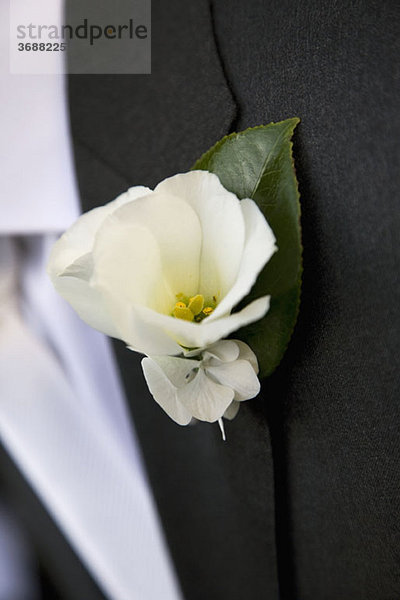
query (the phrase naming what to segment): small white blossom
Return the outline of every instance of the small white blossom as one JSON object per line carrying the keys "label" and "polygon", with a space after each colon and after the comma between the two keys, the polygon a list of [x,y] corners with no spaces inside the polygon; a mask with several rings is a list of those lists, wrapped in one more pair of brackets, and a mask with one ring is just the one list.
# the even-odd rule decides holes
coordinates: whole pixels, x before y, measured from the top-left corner
{"label": "small white blossom", "polygon": [[218,421],[223,417],[231,419],[237,414],[240,402],[255,397],[261,388],[257,377],[258,367],[256,356],[246,344],[237,340],[223,340],[214,344],[193,356],[193,352],[182,358],[167,356],[151,356],[143,359],[142,366],[149,389],[157,402],[174,421],[181,425],[187,425],[193,418],[203,421],[213,422]]}

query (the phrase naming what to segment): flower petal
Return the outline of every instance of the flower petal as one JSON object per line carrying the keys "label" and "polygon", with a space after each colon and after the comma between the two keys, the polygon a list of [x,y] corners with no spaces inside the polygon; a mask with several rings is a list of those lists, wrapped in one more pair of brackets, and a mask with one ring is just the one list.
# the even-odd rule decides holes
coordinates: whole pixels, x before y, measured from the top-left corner
{"label": "flower petal", "polygon": [[95,236],[103,221],[119,207],[126,203],[133,201],[152,192],[150,189],[142,186],[131,187],[127,192],[122,194],[112,201],[103,206],[94,209],[80,216],[78,220],[60,237],[53,247],[50,256],[47,271],[54,284],[54,279],[61,274],[67,267],[81,256],[91,251],[93,247]]}
{"label": "flower petal", "polygon": [[199,368],[201,361],[194,360],[183,358],[167,356],[151,356],[152,360],[158,364],[175,388],[179,388],[188,384],[188,376],[190,376],[191,372]]}
{"label": "flower petal", "polygon": [[235,361],[239,356],[239,347],[235,341],[231,340],[222,340],[204,349],[203,358],[204,359],[211,357],[223,362],[228,362]]}
{"label": "flower petal", "polygon": [[269,225],[254,201],[250,199],[245,199],[241,201],[241,206],[246,226],[246,237],[243,254],[237,278],[234,284],[227,294],[221,301],[208,319],[213,320],[230,313],[233,307],[244,297],[249,293],[256,280],[259,273],[277,249],[274,235]]}
{"label": "flower petal", "polygon": [[165,374],[160,366],[150,358],[147,357],[143,359],[141,364],[146,381],[150,391],[156,401],[170,417],[177,423],[181,425],[186,425],[190,423],[192,416],[190,412],[178,400],[176,396],[176,389]]}
{"label": "flower petal", "polygon": [[247,360],[253,368],[256,374],[258,374],[259,370],[258,362],[257,358],[255,354],[247,344],[239,340],[230,340],[235,342],[239,349],[239,354],[238,358],[243,360]]}
{"label": "flower petal", "polygon": [[131,304],[144,305],[164,314],[171,314],[179,293],[190,295],[197,291],[198,284],[201,243],[201,233],[200,224],[196,214],[191,207],[178,198],[161,196],[154,193],[118,209],[105,221],[97,234],[93,250],[95,267],[96,283],[109,290],[113,295],[124,298]]}
{"label": "flower petal", "polygon": [[230,363],[222,363],[218,366],[207,366],[205,370],[207,374],[211,375],[214,379],[222,385],[231,387],[235,391],[234,399],[238,401],[246,400],[256,397],[260,390],[260,383],[255,373],[253,368],[249,362],[245,360],[237,360]]}
{"label": "flower petal", "polygon": [[57,291],[74,309],[83,321],[95,329],[112,337],[120,337],[119,332],[114,323],[112,317],[104,300],[100,293],[92,287],[90,283],[80,278],[69,276],[56,277],[53,281],[54,286]]}
{"label": "flower petal", "polygon": [[48,262],[47,270],[54,286],[60,295],[67,300],[82,319],[92,327],[112,337],[119,337],[118,331],[100,293],[91,284],[93,265],[91,253],[97,231],[106,218],[122,204],[133,201],[142,196],[152,192],[148,188],[137,186],[120,195],[117,199],[102,207],[97,208],[81,216],[60,238],[53,247]]}
{"label": "flower petal", "polygon": [[226,410],[223,416],[225,418],[229,420],[233,420],[236,416],[240,408],[240,403],[235,400],[232,401],[232,402]]}
{"label": "flower petal", "polygon": [[147,304],[156,310],[162,310],[163,306],[168,306],[173,300],[172,292],[163,278],[161,257],[158,245],[151,232],[146,228],[129,223],[112,225],[107,222],[107,226],[103,226],[97,236],[93,250],[94,262],[94,284],[100,288],[107,290],[113,295],[131,304]]}
{"label": "flower petal", "polygon": [[[94,268],[92,283],[95,288],[100,291],[114,322],[120,338],[137,351],[147,354],[179,354],[182,350],[172,336],[156,321],[142,318],[139,308],[145,306],[150,313],[162,316],[170,314],[176,302],[176,292],[190,294],[197,290],[199,257],[201,245],[201,235],[199,221],[194,211],[181,200],[173,198],[165,202],[165,197],[151,195],[142,203],[140,199],[115,211],[103,224],[97,234],[93,250]],[[182,226],[182,219],[185,224],[183,233],[178,225]],[[172,317],[166,317],[175,321],[179,320]]]}
{"label": "flower petal", "polygon": [[214,422],[221,418],[227,408],[233,399],[234,395],[234,391],[230,388],[216,383],[209,378],[201,368],[195,377],[191,382],[177,390],[177,398],[194,417],[202,421]]}
{"label": "flower petal", "polygon": [[101,295],[97,290],[92,287],[90,282],[92,274],[93,268],[92,254],[89,252],[78,258],[62,272],[60,276],[56,277],[53,281],[56,291],[67,301],[68,301],[78,314],[88,325],[112,337],[118,337],[118,331],[114,324]]}
{"label": "flower petal", "polygon": [[178,355],[182,353],[182,348],[170,335],[157,325],[153,324],[142,319],[139,314],[125,305],[121,305],[121,309],[118,315],[118,306],[117,299],[113,298],[110,309],[115,319],[118,333],[117,337],[122,340],[133,350],[150,356],[165,355]]}
{"label": "flower petal", "polygon": [[147,323],[150,323],[162,330],[182,346],[188,348],[204,348],[223,338],[227,337],[230,333],[248,324],[258,320],[265,315],[269,307],[269,296],[265,296],[252,302],[239,312],[226,316],[214,321],[209,321],[209,316],[200,323],[196,323],[190,322],[160,314],[145,307],[138,306],[134,309],[138,317]]}
{"label": "flower petal", "polygon": [[205,171],[193,171],[176,175],[163,181],[155,188],[155,192],[162,194],[171,194],[184,200],[195,210],[201,223],[202,235],[202,243],[199,291],[206,298],[215,295],[221,298],[227,293],[236,280],[243,252],[245,236],[245,225],[240,203],[237,197],[223,187],[216,175]]}

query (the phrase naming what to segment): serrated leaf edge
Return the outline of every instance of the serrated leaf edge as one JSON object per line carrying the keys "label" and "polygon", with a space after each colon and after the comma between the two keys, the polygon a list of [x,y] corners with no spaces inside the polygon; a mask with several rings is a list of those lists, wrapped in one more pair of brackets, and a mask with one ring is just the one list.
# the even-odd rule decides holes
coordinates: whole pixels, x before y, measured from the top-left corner
{"label": "serrated leaf edge", "polygon": [[290,139],[288,139],[289,145],[289,150],[292,167],[294,173],[299,214],[298,219],[298,224],[300,235],[300,262],[297,282],[297,286],[296,311],[293,326],[288,336],[287,342],[281,354],[280,358],[266,374],[260,374],[261,379],[268,377],[274,373],[281,363],[285,355],[293,335],[297,322],[300,310],[302,290],[303,260],[302,228],[301,223],[302,210],[300,200],[301,195],[300,194],[293,153],[293,143],[292,139],[295,129],[300,122],[299,118],[295,117],[292,120],[296,121],[291,131]]}
{"label": "serrated leaf edge", "polygon": [[[302,121],[297,116],[277,122],[271,122],[266,125],[260,125],[248,128],[239,132],[233,132],[224,136],[205,152],[200,157],[191,168],[191,170],[196,170],[199,164],[209,155],[216,152],[228,140],[233,139],[250,131],[262,129],[266,128],[272,125],[279,125],[288,124],[289,126],[285,133],[289,146],[289,153],[295,180],[296,192],[299,213],[298,224],[300,235],[300,259],[299,272],[297,282],[297,286],[296,311],[293,326],[288,336],[287,342],[281,354],[280,358],[266,374],[260,373],[261,378],[265,378],[271,375],[280,365],[285,355],[293,335],[297,323],[301,302],[301,294],[303,267],[303,248],[302,239],[301,216],[302,213],[300,201],[300,194],[293,154],[293,143],[292,138],[296,127]],[[242,300],[245,301],[246,297]]]}
{"label": "serrated leaf edge", "polygon": [[[290,129],[292,138],[295,127],[300,123],[300,118],[296,117],[291,118],[276,122],[271,122],[266,125],[259,125],[252,127],[246,128],[245,130],[238,132],[232,132],[226,135],[219,140],[198,158],[195,163],[190,170],[195,170],[198,168],[197,166],[206,156],[212,152],[214,152],[228,140],[233,139],[233,138],[244,134],[250,131],[267,128],[272,125],[281,125],[285,123],[293,122],[292,128]],[[293,162],[293,156],[292,158],[292,164]]]}

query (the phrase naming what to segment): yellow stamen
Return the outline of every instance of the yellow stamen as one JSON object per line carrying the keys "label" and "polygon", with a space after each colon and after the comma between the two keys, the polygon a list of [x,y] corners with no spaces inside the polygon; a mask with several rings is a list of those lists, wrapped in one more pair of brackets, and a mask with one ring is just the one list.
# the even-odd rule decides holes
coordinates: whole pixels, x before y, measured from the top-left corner
{"label": "yellow stamen", "polygon": [[173,312],[174,317],[182,319],[188,321],[193,321],[194,317],[194,315],[192,311],[182,302],[177,302],[175,305]]}
{"label": "yellow stamen", "polygon": [[206,299],[207,306],[204,306],[205,302],[204,296],[201,294],[197,294],[192,297],[185,296],[182,292],[176,295],[177,301],[171,314],[172,316],[188,321],[195,321],[199,323],[213,312],[215,307],[214,302],[216,303],[216,296]]}
{"label": "yellow stamen", "polygon": [[204,298],[201,294],[197,294],[197,295],[189,299],[189,308],[195,316],[199,314],[202,310],[204,305]]}

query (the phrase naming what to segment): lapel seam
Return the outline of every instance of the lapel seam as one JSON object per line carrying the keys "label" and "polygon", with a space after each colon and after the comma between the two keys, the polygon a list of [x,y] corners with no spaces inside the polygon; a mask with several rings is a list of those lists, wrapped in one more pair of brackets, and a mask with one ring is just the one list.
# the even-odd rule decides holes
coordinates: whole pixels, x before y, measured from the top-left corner
{"label": "lapel seam", "polygon": [[216,29],[214,10],[214,0],[208,0],[208,4],[212,36],[214,43],[215,50],[221,70],[224,81],[231,97],[232,102],[234,106],[234,112],[227,135],[237,131],[238,123],[240,119],[240,108],[233,87],[229,78],[225,64],[223,59]]}
{"label": "lapel seam", "polygon": [[104,157],[101,153],[94,149],[85,141],[81,139],[78,135],[74,135],[74,144],[81,147],[89,153],[93,159],[105,166],[106,168],[123,181],[124,185],[128,188],[132,185],[130,178],[127,174],[117,168]]}

